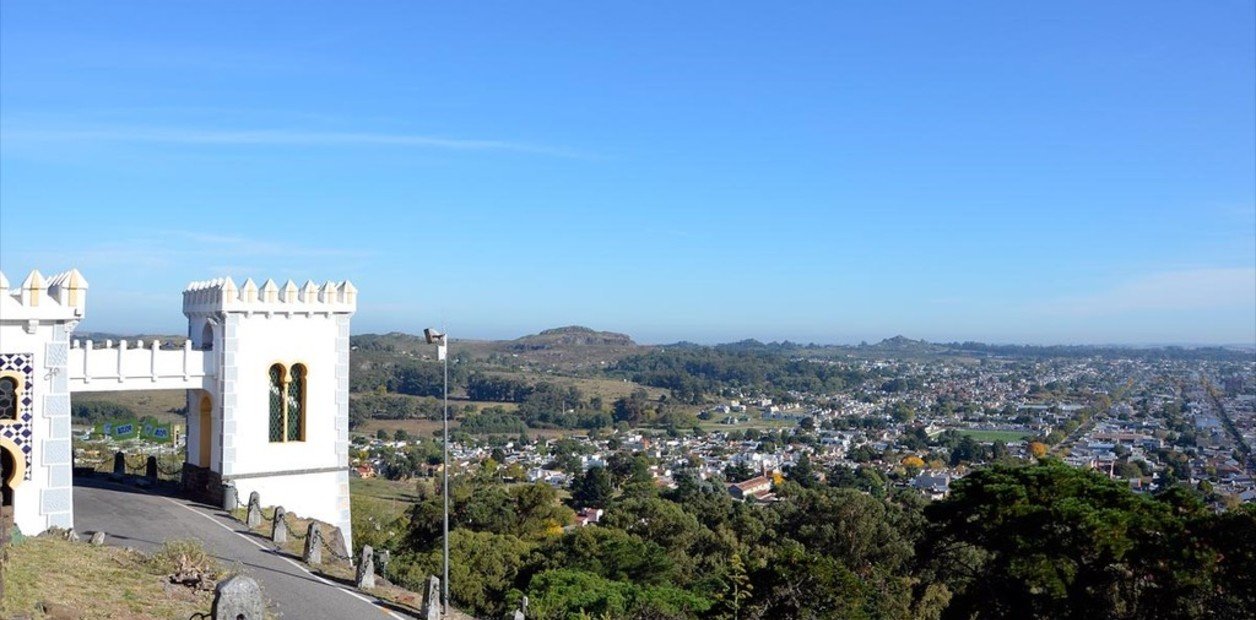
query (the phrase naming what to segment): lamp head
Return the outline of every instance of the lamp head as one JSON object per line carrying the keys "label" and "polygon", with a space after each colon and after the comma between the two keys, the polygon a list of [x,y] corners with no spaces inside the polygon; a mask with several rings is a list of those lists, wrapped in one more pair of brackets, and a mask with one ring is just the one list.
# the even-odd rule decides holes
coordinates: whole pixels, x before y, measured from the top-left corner
{"label": "lamp head", "polygon": [[426,328],[424,331],[425,339],[428,344],[445,345],[445,334],[437,331],[431,328]]}

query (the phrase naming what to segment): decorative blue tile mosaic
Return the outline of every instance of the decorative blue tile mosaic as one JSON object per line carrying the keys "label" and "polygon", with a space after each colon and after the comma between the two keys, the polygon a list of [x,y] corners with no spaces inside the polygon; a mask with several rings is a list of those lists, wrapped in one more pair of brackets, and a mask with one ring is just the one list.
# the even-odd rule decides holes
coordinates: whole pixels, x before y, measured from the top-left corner
{"label": "decorative blue tile mosaic", "polygon": [[15,371],[23,376],[22,396],[20,404],[19,422],[0,425],[0,436],[7,438],[20,448],[24,455],[25,463],[25,480],[31,480],[32,464],[31,452],[33,443],[31,439],[32,432],[34,393],[34,374],[33,353],[0,353],[0,371]]}

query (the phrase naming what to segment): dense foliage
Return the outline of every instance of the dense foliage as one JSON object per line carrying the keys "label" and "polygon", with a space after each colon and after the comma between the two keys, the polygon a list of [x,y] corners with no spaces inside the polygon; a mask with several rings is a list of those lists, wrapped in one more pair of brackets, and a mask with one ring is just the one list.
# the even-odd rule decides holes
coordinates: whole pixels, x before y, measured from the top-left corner
{"label": "dense foliage", "polygon": [[398,395],[366,393],[352,395],[349,405],[350,427],[355,428],[367,419],[441,419],[441,402],[432,397],[414,398]]}
{"label": "dense foliage", "polygon": [[836,392],[849,385],[857,384],[865,378],[862,372],[843,364],[792,358],[768,349],[683,346],[658,349],[645,354],[630,356],[621,360],[612,368],[612,372],[624,374],[640,384],[670,389],[675,397],[685,402],[700,402],[706,394],[717,394],[726,389],[756,390],[769,393],[793,391],[816,393]]}
{"label": "dense foliage", "polygon": [[[810,472],[796,472],[775,487],[781,501],[763,506],[734,502],[720,482],[703,482],[681,471],[676,489],[660,491],[648,477],[644,456],[618,455],[613,463],[591,469],[573,483],[573,504],[605,507],[600,525],[569,528],[573,511],[559,503],[556,491],[545,484],[504,485],[491,463],[477,474],[459,477],[452,488],[451,585],[455,601],[481,617],[502,617],[525,593],[532,602],[530,617],[546,619],[603,618],[1043,618],[1241,618],[1256,615],[1256,508],[1249,506],[1216,515],[1191,494],[1178,488],[1156,497],[1140,495],[1097,474],[1056,463],[990,466],[956,482],[948,499],[929,504],[910,491],[885,492],[883,481],[869,480],[859,472],[832,472],[824,485]],[[393,577],[412,586],[440,568],[440,495],[422,489],[401,536],[373,542],[395,549]],[[860,489],[871,484],[881,492],[871,494]]]}
{"label": "dense foliage", "polygon": [[96,401],[74,400],[71,407],[71,417],[76,423],[96,424],[102,422],[116,420],[128,420],[135,418],[135,412],[130,408],[124,405],[107,401]]}

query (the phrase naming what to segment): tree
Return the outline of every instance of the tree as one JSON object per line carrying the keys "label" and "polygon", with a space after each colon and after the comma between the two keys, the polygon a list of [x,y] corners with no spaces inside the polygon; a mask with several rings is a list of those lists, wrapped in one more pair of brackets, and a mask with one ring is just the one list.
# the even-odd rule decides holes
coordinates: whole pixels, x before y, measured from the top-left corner
{"label": "tree", "polygon": [[795,464],[788,472],[790,480],[806,488],[814,487],[817,483],[817,479],[813,469],[810,457],[807,452],[803,452]]}
{"label": "tree", "polygon": [[725,590],[720,597],[719,603],[722,613],[720,617],[735,620],[740,618],[742,609],[752,594],[754,587],[748,576],[740,554],[734,552],[729,560],[728,571],[724,578]]}
{"label": "tree", "polygon": [[1014,616],[1042,618],[1134,617],[1198,617],[1212,589],[1209,576],[1217,564],[1218,552],[1198,543],[1187,520],[1207,516],[1197,499],[1176,495],[1154,499],[1132,493],[1126,484],[1051,460],[1028,466],[995,465],[953,482],[949,498],[929,505],[924,512],[932,524],[926,556],[955,594],[946,615],[977,618]]}
{"label": "tree", "polygon": [[[520,570],[524,567],[533,545],[512,536],[459,529],[450,532],[450,593],[456,603],[481,617],[500,617],[506,612],[505,603],[508,593],[512,588]],[[401,581],[414,590],[420,590],[427,575],[440,574],[443,562],[441,549],[433,549],[404,573]]]}
{"label": "tree", "polygon": [[630,424],[635,424],[647,421],[648,415],[648,393],[643,389],[636,389],[627,397],[617,399],[613,406],[613,418],[615,422],[626,422]]}
{"label": "tree", "polygon": [[409,438],[409,433],[405,429],[399,428],[394,431],[393,438],[396,441],[407,441]]}
{"label": "tree", "polygon": [[376,438],[382,440],[389,440],[389,435],[386,429],[381,428],[376,431]]}
{"label": "tree", "polygon": [[730,482],[741,482],[752,478],[755,474],[754,470],[744,462],[740,461],[726,465],[723,473],[726,480]]}
{"label": "tree", "polygon": [[572,486],[572,501],[578,507],[603,507],[610,499],[614,489],[610,475],[604,467],[596,466],[590,468],[574,480]]}
{"label": "tree", "polygon": [[904,402],[900,402],[895,404],[892,410],[892,415],[895,421],[900,424],[906,424],[912,422],[916,416],[915,410],[908,404]]}
{"label": "tree", "polygon": [[1031,455],[1035,458],[1043,458],[1047,453],[1047,445],[1038,441],[1034,441],[1029,444],[1029,450]]}

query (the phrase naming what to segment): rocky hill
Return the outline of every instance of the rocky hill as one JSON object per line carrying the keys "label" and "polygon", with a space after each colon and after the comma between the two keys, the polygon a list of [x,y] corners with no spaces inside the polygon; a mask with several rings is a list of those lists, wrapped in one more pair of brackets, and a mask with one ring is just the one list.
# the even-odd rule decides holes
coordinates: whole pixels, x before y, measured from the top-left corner
{"label": "rocky hill", "polygon": [[569,347],[588,347],[592,346],[613,347],[637,347],[636,343],[627,335],[613,332],[598,331],[582,326],[569,326],[545,330],[537,334],[524,336],[509,343],[510,348],[517,350],[534,350],[555,349]]}

